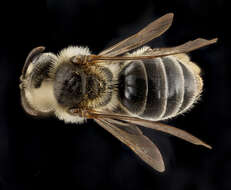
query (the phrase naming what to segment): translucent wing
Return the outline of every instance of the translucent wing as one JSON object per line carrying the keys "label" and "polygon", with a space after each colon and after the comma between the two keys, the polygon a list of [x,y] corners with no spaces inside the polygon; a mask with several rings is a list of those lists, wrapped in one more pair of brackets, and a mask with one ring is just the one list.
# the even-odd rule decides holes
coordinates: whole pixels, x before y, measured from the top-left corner
{"label": "translucent wing", "polygon": [[209,40],[208,40],[201,38],[197,38],[197,39],[190,41],[187,42],[181,45],[175,47],[165,48],[157,48],[152,50],[151,54],[154,56],[164,56],[176,54],[183,53],[187,53],[200,48],[216,43],[218,39],[216,38]]}
{"label": "translucent wing", "polygon": [[162,172],[165,170],[163,159],[159,150],[155,144],[151,142],[149,138],[143,135],[141,130],[136,126],[133,124],[128,124],[118,121],[110,119],[103,119],[99,118],[101,119],[95,119],[96,122],[106,130],[116,137],[118,139],[129,147],[144,161],[157,171]]}
{"label": "translucent wing", "polygon": [[198,49],[202,47],[210,45],[217,42],[217,38],[211,39],[213,40],[208,40],[200,38],[199,38],[192,41],[189,41],[181,45],[173,47],[167,48],[159,48],[153,49],[148,52],[148,55],[140,56],[114,56],[116,57],[111,56],[91,55],[89,57],[89,61],[94,61],[92,62],[99,60],[97,61],[106,60],[135,60],[150,59],[154,59],[154,58],[166,56],[171,55],[182,53],[187,53],[194,50]]}
{"label": "translucent wing", "polygon": [[145,44],[153,39],[158,37],[159,36],[163,33],[171,26],[173,18],[173,13],[169,13],[154,21],[148,25],[143,29],[137,33],[122,41],[103,51],[98,55],[107,56],[116,56],[124,53],[141,46]]}
{"label": "translucent wing", "polygon": [[170,134],[184,140],[196,145],[200,145],[205,147],[211,149],[212,147],[204,142],[198,138],[185,131],[162,123],[151,121],[136,117],[123,115],[115,114],[111,114],[95,112],[87,112],[87,116],[85,117],[96,119],[110,119],[124,121],[128,123],[145,127],[153,129]]}

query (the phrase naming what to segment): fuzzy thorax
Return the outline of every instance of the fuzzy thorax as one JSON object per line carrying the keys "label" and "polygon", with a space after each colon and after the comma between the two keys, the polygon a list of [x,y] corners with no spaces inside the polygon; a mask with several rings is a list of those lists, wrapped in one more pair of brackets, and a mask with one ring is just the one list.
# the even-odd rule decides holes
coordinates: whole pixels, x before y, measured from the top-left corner
{"label": "fuzzy thorax", "polygon": [[[55,115],[60,119],[66,122],[79,123],[79,118],[76,122],[76,117],[71,116],[67,111],[71,106],[76,107],[80,109],[94,109],[105,106],[110,102],[112,94],[113,79],[113,75],[109,68],[102,66],[104,65],[97,64],[89,66],[84,64],[78,65],[79,64],[74,65],[71,61],[71,57],[82,55],[89,55],[90,53],[89,48],[75,47],[71,46],[63,50],[59,53],[57,57],[57,61],[53,63],[49,73],[50,78],[54,81],[53,86],[57,86],[58,88],[54,88],[55,92],[54,91],[57,103],[55,110]],[[68,98],[68,107],[66,103],[66,98],[69,93],[68,91],[75,93],[74,88],[76,84],[74,77],[70,77],[74,73],[79,73],[76,75],[83,74],[80,76],[81,82],[85,81],[85,85],[81,85],[84,87],[84,92],[78,99],[82,99],[78,104],[76,100],[73,106],[69,101],[75,100],[76,95],[72,98]],[[59,95],[63,97],[61,102],[61,100]],[[63,73],[64,68],[67,70]],[[81,87],[80,92],[82,88]],[[72,97],[72,95],[69,96]]]}
{"label": "fuzzy thorax", "polygon": [[75,56],[82,55],[90,55],[91,53],[89,49],[90,48],[85,47],[75,46],[70,46],[60,51],[57,56],[57,61],[53,62],[52,67],[50,70],[50,74],[49,72],[51,78],[54,78],[54,76],[58,67],[62,64],[65,63],[70,63],[70,59]]}

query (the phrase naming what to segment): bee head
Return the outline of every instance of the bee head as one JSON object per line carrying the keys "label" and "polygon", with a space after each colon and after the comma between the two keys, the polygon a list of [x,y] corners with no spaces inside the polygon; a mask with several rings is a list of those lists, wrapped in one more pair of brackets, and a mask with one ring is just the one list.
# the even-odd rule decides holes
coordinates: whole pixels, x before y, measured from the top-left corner
{"label": "bee head", "polygon": [[47,113],[51,112],[53,108],[51,104],[52,99],[51,86],[49,83],[49,70],[51,66],[57,59],[56,55],[49,53],[43,53],[45,47],[37,47],[32,50],[27,57],[22,72],[20,79],[21,83],[20,82],[21,98],[22,105],[24,109],[28,114],[36,116],[41,115],[47,115]]}

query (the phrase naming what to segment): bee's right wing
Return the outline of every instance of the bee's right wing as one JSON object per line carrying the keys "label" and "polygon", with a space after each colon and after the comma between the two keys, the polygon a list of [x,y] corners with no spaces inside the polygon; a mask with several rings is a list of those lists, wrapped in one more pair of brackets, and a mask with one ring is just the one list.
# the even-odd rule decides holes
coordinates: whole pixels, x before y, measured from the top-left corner
{"label": "bee's right wing", "polygon": [[147,55],[139,56],[113,56],[89,55],[89,62],[95,62],[105,60],[113,61],[114,60],[136,60],[153,59],[159,57],[183,53],[187,53],[200,48],[203,47],[210,45],[217,42],[218,39],[216,38],[209,40],[199,38],[196,39],[185,43],[184,44],[173,47],[165,48],[157,48],[150,50]]}
{"label": "bee's right wing", "polygon": [[131,50],[139,47],[145,44],[155,38],[156,38],[165,32],[171,26],[173,19],[173,13],[169,13],[165,15],[154,21],[137,33],[122,41],[103,51],[98,55],[101,56],[115,56],[123,54]]}
{"label": "bee's right wing", "polygon": [[162,156],[157,146],[153,143],[151,141],[148,137],[144,136],[142,132],[136,125],[124,123],[120,121],[111,119],[97,118],[99,119],[95,119],[96,122],[106,130],[116,137],[118,139],[125,144],[135,152],[140,158],[157,171],[162,172],[165,170],[165,167]]}
{"label": "bee's right wing", "polygon": [[208,40],[201,38],[197,38],[197,39],[190,41],[187,42],[181,45],[175,47],[163,48],[158,48],[152,49],[152,51],[151,55],[154,56],[158,57],[163,56],[178,54],[183,53],[187,53],[200,48],[210,45],[217,42],[218,39],[216,38],[209,40]]}

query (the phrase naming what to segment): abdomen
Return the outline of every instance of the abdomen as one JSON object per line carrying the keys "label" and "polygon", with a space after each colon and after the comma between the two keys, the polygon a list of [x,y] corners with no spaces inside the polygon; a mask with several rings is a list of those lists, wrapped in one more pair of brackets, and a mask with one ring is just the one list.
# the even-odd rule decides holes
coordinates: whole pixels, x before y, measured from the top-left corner
{"label": "abdomen", "polygon": [[162,120],[173,117],[186,111],[196,102],[202,90],[202,81],[199,74],[201,70],[193,63],[189,59],[184,53],[180,55],[163,57],[150,60],[134,61],[129,62],[122,70],[119,77],[119,98],[122,107],[125,111],[150,120]]}

